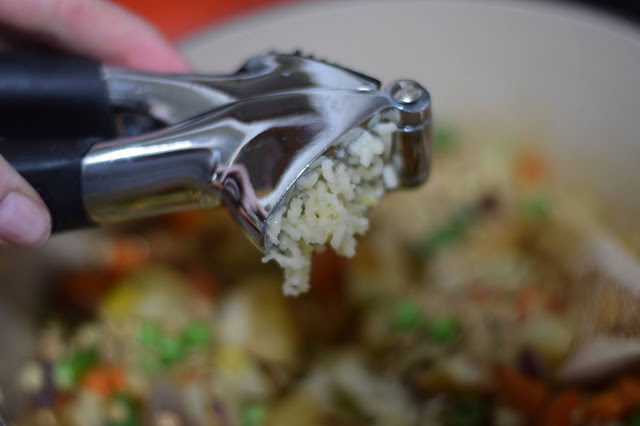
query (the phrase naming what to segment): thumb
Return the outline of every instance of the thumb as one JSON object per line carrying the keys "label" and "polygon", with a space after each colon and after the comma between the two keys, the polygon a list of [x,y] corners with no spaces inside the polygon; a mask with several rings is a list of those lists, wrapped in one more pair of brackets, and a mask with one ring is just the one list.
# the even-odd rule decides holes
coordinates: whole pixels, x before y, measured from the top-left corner
{"label": "thumb", "polygon": [[21,246],[36,246],[42,244],[49,236],[51,229],[51,218],[45,204],[33,188],[8,164],[4,158],[0,155],[0,244],[5,244]]}

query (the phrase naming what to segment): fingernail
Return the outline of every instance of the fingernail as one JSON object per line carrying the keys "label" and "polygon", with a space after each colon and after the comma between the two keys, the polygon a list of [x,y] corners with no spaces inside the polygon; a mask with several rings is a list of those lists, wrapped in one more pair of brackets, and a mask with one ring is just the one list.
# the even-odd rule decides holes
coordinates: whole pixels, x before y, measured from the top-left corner
{"label": "fingernail", "polygon": [[47,210],[19,192],[10,192],[0,203],[0,238],[12,244],[23,246],[34,246],[42,244],[49,236],[51,228],[51,219]]}

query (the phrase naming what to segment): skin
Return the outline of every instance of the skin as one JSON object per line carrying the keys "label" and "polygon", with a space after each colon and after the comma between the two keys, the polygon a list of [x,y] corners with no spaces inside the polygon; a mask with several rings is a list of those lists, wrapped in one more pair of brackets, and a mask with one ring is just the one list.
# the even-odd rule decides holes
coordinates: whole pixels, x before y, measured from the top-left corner
{"label": "skin", "polygon": [[[149,71],[168,72],[187,72],[191,70],[185,59],[148,23],[124,9],[106,0],[0,0],[0,46],[54,48],[94,58],[108,64]],[[38,246],[48,239],[51,229],[51,217],[43,201],[32,187],[0,156],[0,245]]]}

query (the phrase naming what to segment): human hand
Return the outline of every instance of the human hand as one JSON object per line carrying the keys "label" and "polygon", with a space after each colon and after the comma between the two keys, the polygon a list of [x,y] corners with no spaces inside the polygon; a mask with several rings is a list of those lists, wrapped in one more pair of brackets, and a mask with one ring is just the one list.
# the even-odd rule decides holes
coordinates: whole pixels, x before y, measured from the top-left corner
{"label": "human hand", "polygon": [[[138,17],[118,6],[105,0],[0,0],[0,44],[6,46],[43,45],[94,58],[109,64],[150,71],[171,72],[186,72],[191,69],[185,59],[150,25]],[[0,245],[36,246],[42,244],[49,236],[51,229],[51,218],[45,204],[34,189],[0,156]]]}

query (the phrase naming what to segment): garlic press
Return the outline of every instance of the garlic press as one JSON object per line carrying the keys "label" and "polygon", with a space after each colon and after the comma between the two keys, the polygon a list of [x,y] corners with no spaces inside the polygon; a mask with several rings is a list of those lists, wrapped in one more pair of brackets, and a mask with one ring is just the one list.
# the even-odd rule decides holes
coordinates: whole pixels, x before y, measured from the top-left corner
{"label": "garlic press", "polygon": [[54,231],[90,226],[179,211],[226,205],[254,243],[262,248],[266,218],[288,195],[300,175],[318,158],[350,130],[375,118],[396,124],[388,164],[401,188],[420,185],[429,175],[431,138],[431,99],[426,89],[412,80],[396,80],[383,89],[378,80],[355,71],[300,54],[266,54],[250,58],[238,71],[230,75],[160,74],[107,67],[86,58],[19,51],[0,53],[0,153],[35,187],[51,211]]}

